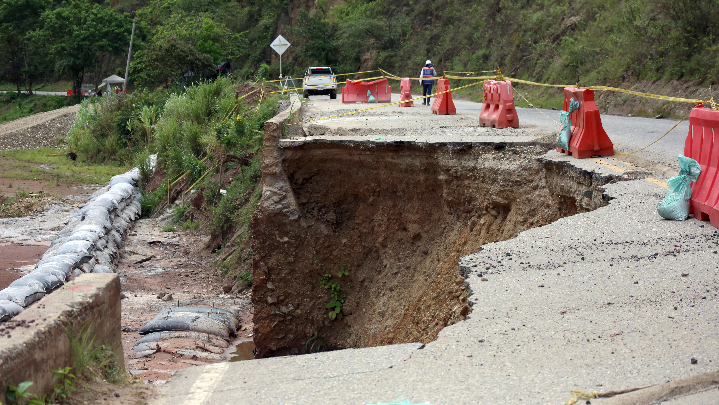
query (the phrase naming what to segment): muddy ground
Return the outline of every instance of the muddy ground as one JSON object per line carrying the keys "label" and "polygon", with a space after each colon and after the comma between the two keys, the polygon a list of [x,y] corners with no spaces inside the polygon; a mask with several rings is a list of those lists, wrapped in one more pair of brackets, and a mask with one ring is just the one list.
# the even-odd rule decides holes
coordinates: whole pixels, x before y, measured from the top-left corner
{"label": "muddy ground", "polygon": [[[192,366],[231,360],[237,344],[252,340],[252,321],[249,289],[233,290],[234,280],[220,275],[214,266],[214,257],[204,249],[208,238],[199,231],[185,231],[163,232],[162,228],[168,220],[164,217],[157,219],[140,219],[128,234],[118,267],[124,295],[122,302],[122,339],[126,368],[134,375],[149,383],[163,383],[179,370]],[[137,333],[143,325],[161,311],[174,306],[209,306],[237,308],[241,310],[241,327],[233,341],[221,352],[193,339],[173,339],[154,353],[137,359],[132,346],[142,337]]]}
{"label": "muddy ground", "polygon": [[[214,265],[214,258],[204,247],[208,239],[199,231],[184,231],[162,232],[169,216],[139,220],[128,231],[118,265],[122,286],[122,341],[126,368],[130,375],[125,384],[115,385],[98,378],[78,383],[79,388],[68,403],[75,404],[143,404],[155,394],[152,385],[162,384],[177,371],[195,365],[251,358],[253,350],[250,290],[240,288],[233,280],[220,275]],[[66,222],[100,185],[71,185],[45,179],[20,179],[9,177],[11,172],[18,170],[12,161],[5,159],[0,162],[0,198],[12,197],[19,190],[28,191],[28,199],[16,200],[11,208],[19,213],[17,217],[0,218],[0,289],[31,271]],[[137,331],[161,310],[177,305],[188,306],[218,306],[238,308],[241,314],[241,327],[229,343],[216,339],[214,347],[199,339],[182,338],[165,341],[151,354],[136,358],[133,346],[141,337]],[[35,115],[0,125],[0,149],[56,146],[58,137],[66,135],[78,106],[68,108]]]}

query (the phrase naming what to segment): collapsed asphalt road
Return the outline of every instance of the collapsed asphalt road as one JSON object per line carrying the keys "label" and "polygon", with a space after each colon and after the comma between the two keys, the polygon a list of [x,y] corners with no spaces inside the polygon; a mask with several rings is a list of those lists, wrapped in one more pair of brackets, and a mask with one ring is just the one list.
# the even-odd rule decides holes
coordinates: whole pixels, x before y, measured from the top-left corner
{"label": "collapsed asphalt road", "polygon": [[[692,376],[716,371],[719,360],[716,308],[719,290],[719,230],[693,218],[683,222],[666,221],[657,216],[655,206],[668,192],[659,184],[641,178],[617,182],[604,186],[609,205],[524,232],[512,240],[484,245],[481,251],[461,259],[458,266],[471,293],[472,311],[466,320],[444,328],[435,342],[367,348],[197,367],[180,372],[171,379],[157,403],[187,404],[274,403],[310,404],[323,403],[371,404],[388,403],[400,398],[415,404],[563,403],[572,399],[571,390],[607,392],[654,386],[688,377],[684,385],[692,393]],[[531,142],[553,131],[540,125],[526,130],[497,130],[472,127],[478,116],[459,107],[457,116],[433,116],[427,107],[418,106],[408,110],[394,107],[307,124],[304,133],[290,132],[296,139],[285,143],[350,141],[359,145],[400,140],[416,143],[449,142]],[[551,151],[542,157],[602,176],[615,174],[621,159],[576,160]],[[319,117],[356,107],[334,101],[312,100],[302,116]],[[673,403],[690,403],[703,394],[694,392],[694,396],[675,398]],[[591,399],[592,403],[615,403],[626,393],[607,399]],[[617,148],[628,148],[615,141]]]}

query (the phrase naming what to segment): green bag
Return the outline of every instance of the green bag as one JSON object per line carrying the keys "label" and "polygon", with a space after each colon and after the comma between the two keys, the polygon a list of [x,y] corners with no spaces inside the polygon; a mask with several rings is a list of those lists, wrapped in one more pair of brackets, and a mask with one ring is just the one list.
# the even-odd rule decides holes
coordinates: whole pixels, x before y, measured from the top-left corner
{"label": "green bag", "polygon": [[689,202],[691,195],[691,190],[690,183],[696,182],[701,172],[701,167],[697,161],[691,158],[686,157],[680,154],[678,157],[680,169],[680,175],[667,180],[667,184],[670,191],[668,195],[657,205],[657,210],[660,216],[666,219],[673,220],[686,220],[689,214],[690,207]]}
{"label": "green bag", "polygon": [[367,91],[368,101],[370,103],[377,103],[377,101],[373,95],[371,94],[370,90]]}
{"label": "green bag", "polygon": [[570,101],[569,111],[560,111],[560,120],[561,128],[557,136],[556,142],[556,146],[563,149],[568,150],[571,137],[571,129],[570,114],[579,108],[579,103],[573,98],[571,98]]}

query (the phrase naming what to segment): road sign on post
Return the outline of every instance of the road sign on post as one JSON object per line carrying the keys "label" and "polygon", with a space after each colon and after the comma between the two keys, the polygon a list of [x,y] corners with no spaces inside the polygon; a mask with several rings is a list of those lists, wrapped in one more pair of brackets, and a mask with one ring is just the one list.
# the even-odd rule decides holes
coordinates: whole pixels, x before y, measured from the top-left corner
{"label": "road sign on post", "polygon": [[288,49],[291,44],[280,34],[270,45],[280,56],[280,74],[279,78],[282,79],[282,54]]}

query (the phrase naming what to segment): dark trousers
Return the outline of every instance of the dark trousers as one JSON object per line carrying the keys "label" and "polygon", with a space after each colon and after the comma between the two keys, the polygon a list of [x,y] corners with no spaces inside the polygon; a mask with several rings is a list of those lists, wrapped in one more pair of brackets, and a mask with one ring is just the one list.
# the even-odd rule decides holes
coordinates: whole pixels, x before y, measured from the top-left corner
{"label": "dark trousers", "polygon": [[[423,84],[423,96],[427,96],[432,94],[432,91],[433,83],[429,83],[431,84]],[[429,104],[431,99],[430,97],[423,99],[423,104]]]}

